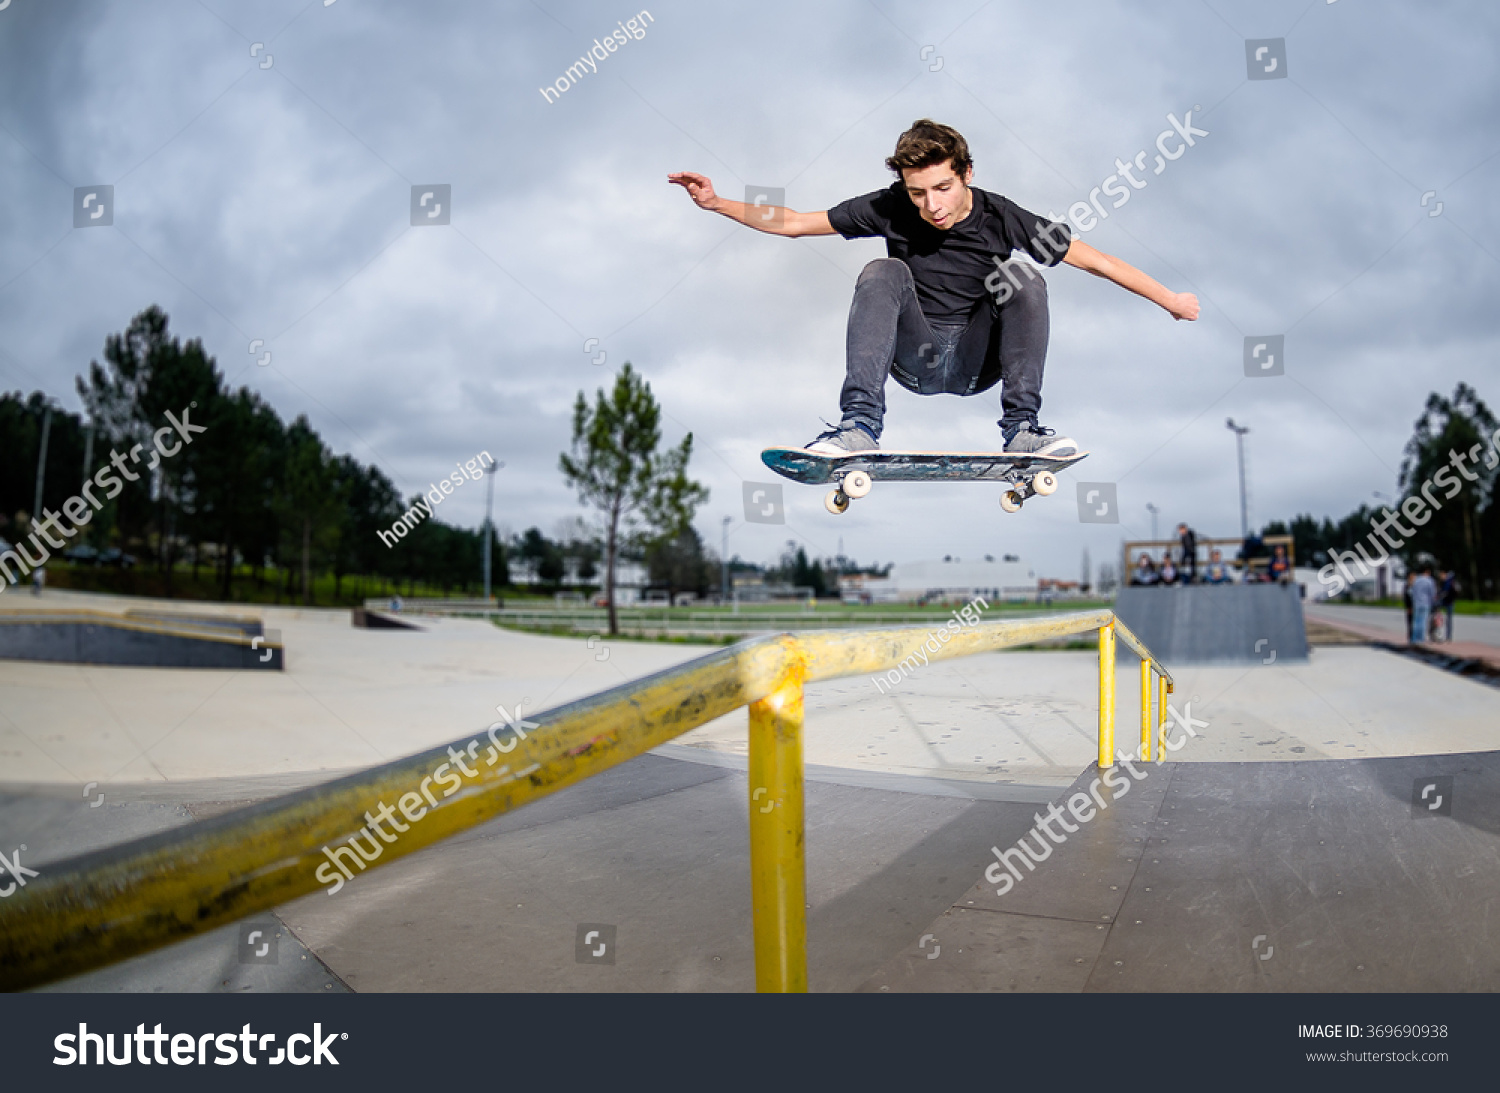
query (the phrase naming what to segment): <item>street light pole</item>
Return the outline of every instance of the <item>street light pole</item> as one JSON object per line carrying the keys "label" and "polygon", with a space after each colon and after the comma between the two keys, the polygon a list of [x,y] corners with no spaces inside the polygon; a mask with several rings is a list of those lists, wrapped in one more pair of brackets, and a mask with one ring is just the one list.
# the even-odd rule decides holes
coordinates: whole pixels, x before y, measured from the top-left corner
{"label": "street light pole", "polygon": [[486,512],[484,528],[483,573],[483,597],[487,606],[491,597],[492,579],[492,565],[491,556],[493,536],[492,512],[493,476],[497,471],[499,464],[493,461],[485,470],[487,486],[486,495]]}
{"label": "street light pole", "polygon": [[721,575],[721,605],[728,600],[729,592],[729,583],[727,565],[728,558],[727,549],[727,533],[733,518],[725,515],[722,519]]}
{"label": "street light pole", "polygon": [[42,507],[46,457],[49,443],[52,409],[49,403],[45,409],[43,425],[40,443],[35,488],[35,501],[31,517],[33,525],[39,520]]}
{"label": "street light pole", "polygon": [[1250,430],[1248,426],[1238,426],[1230,417],[1226,422],[1227,427],[1235,433],[1237,442],[1241,522],[1241,535],[1242,541],[1248,538],[1248,512],[1246,494],[1246,483],[1243,438]]}

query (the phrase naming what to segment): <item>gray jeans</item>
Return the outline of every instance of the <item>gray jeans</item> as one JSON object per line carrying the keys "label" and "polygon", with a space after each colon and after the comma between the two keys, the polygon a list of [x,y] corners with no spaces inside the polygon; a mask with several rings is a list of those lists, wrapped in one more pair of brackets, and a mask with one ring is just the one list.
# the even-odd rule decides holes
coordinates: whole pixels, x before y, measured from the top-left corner
{"label": "gray jeans", "polygon": [[1003,305],[988,297],[978,302],[966,324],[932,324],[920,309],[910,268],[897,258],[870,261],[858,278],[848,320],[846,348],[846,376],[840,399],[843,423],[863,423],[877,438],[882,434],[887,375],[915,394],[974,395],[1002,382],[1000,426],[1007,431],[1026,421],[1036,425],[1049,332],[1048,288],[1040,274],[1015,276],[1016,284]]}

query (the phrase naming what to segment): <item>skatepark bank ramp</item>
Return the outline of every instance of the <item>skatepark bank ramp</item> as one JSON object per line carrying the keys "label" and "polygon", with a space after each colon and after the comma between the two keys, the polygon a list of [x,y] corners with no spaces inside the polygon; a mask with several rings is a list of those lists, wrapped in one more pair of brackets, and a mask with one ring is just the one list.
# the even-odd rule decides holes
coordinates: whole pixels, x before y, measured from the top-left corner
{"label": "skatepark bank ramp", "polygon": [[1119,619],[1165,662],[1177,665],[1248,665],[1307,661],[1308,647],[1299,587],[1291,584],[1242,584],[1162,587],[1129,587],[1121,590],[1114,606]]}
{"label": "skatepark bank ramp", "polygon": [[266,634],[259,619],[240,617],[175,615],[162,612],[131,612],[121,615],[89,610],[0,612],[0,659],[132,667],[282,670],[284,650],[277,632]]}

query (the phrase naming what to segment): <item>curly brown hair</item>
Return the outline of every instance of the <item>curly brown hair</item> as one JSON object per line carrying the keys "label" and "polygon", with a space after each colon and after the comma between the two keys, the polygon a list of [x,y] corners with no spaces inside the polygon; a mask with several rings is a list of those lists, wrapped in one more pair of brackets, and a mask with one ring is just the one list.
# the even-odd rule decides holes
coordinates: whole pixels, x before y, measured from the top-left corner
{"label": "curly brown hair", "polygon": [[920,169],[951,161],[954,172],[961,176],[973,165],[966,139],[954,129],[925,118],[916,121],[897,141],[895,153],[886,160],[887,167],[900,177],[903,169]]}

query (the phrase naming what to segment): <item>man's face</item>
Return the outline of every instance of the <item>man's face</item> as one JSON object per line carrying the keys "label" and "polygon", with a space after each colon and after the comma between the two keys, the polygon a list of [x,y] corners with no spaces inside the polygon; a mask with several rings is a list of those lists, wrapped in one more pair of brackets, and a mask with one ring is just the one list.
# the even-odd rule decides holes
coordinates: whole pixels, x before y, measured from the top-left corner
{"label": "man's face", "polygon": [[923,219],[943,231],[966,218],[972,208],[972,194],[968,184],[972,178],[973,168],[969,167],[961,177],[955,173],[950,160],[938,165],[917,169],[903,169],[902,174],[906,191],[918,208]]}

